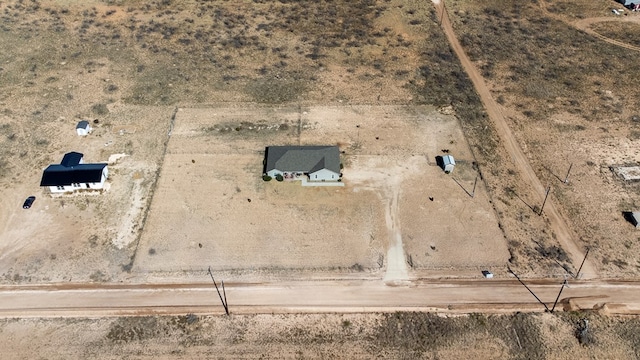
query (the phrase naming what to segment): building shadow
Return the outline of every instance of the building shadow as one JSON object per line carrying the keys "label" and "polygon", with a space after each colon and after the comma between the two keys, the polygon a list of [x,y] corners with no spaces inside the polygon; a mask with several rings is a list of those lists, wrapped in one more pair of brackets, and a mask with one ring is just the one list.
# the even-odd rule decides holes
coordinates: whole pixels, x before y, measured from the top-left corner
{"label": "building shadow", "polygon": [[633,214],[633,212],[627,211],[623,211],[622,214],[623,218],[628,222],[632,224],[633,226],[638,227],[638,220]]}
{"label": "building shadow", "polygon": [[438,155],[438,156],[435,157],[436,162],[437,166],[441,168],[444,172],[444,161],[443,156]]}

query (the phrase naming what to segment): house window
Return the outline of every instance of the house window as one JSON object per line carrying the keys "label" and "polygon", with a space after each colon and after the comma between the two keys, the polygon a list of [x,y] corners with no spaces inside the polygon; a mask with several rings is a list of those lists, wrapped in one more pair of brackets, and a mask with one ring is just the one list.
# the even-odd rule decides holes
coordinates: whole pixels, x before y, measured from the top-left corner
{"label": "house window", "polygon": [[57,186],[57,190],[64,190],[64,186]]}

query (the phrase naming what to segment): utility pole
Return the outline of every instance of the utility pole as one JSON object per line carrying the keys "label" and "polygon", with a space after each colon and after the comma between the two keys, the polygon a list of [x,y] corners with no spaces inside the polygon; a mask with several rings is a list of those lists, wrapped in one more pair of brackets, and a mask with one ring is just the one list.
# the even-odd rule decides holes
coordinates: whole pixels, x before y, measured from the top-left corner
{"label": "utility pole", "polygon": [[475,179],[473,188],[472,195],[471,197],[473,198],[475,194],[476,184],[477,186],[478,174]]}
{"label": "utility pole", "polygon": [[570,172],[572,168],[572,165],[574,164],[571,163],[566,175],[565,180],[564,178],[564,183],[567,184],[568,184],[569,180],[568,181]]}
{"label": "utility pole", "polygon": [[558,294],[553,306],[551,310],[550,311],[552,314],[555,309],[557,303],[565,286],[567,285],[567,280],[565,279]]}
{"label": "utility pole", "polygon": [[548,196],[550,192],[551,187],[549,186],[546,191],[545,197],[539,212],[538,215],[541,216],[543,212],[543,209],[546,203]]}
{"label": "utility pole", "polygon": [[588,247],[582,262],[577,272],[575,277],[576,279],[580,276],[580,272],[585,262],[590,250]]}

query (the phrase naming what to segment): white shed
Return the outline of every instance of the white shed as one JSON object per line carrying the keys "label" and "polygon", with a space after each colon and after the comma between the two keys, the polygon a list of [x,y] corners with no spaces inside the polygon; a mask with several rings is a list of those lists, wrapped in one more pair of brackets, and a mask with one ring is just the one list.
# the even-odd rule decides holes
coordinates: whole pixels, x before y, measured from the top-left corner
{"label": "white shed", "polygon": [[79,121],[76,127],[77,134],[80,136],[84,136],[88,135],[91,131],[92,129],[89,122],[85,120]]}
{"label": "white shed", "polygon": [[455,160],[453,156],[449,155],[446,155],[442,157],[443,165],[442,165],[444,172],[448,174],[452,172],[454,170],[455,164]]}

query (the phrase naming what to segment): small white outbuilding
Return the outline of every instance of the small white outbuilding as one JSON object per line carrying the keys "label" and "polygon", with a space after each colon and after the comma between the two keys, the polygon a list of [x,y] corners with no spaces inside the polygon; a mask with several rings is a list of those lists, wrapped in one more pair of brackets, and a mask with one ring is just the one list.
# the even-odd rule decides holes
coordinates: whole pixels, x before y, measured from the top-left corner
{"label": "small white outbuilding", "polygon": [[491,271],[487,270],[483,270],[482,273],[484,277],[484,278],[491,279],[492,279],[494,275],[493,274]]}
{"label": "small white outbuilding", "polygon": [[443,161],[442,167],[445,173],[449,174],[450,173],[454,170],[455,164],[455,160],[453,156],[450,155],[446,155],[442,157],[442,161]]}
{"label": "small white outbuilding", "polygon": [[76,127],[77,134],[80,136],[86,136],[90,133],[92,129],[89,122],[85,120],[79,121]]}

